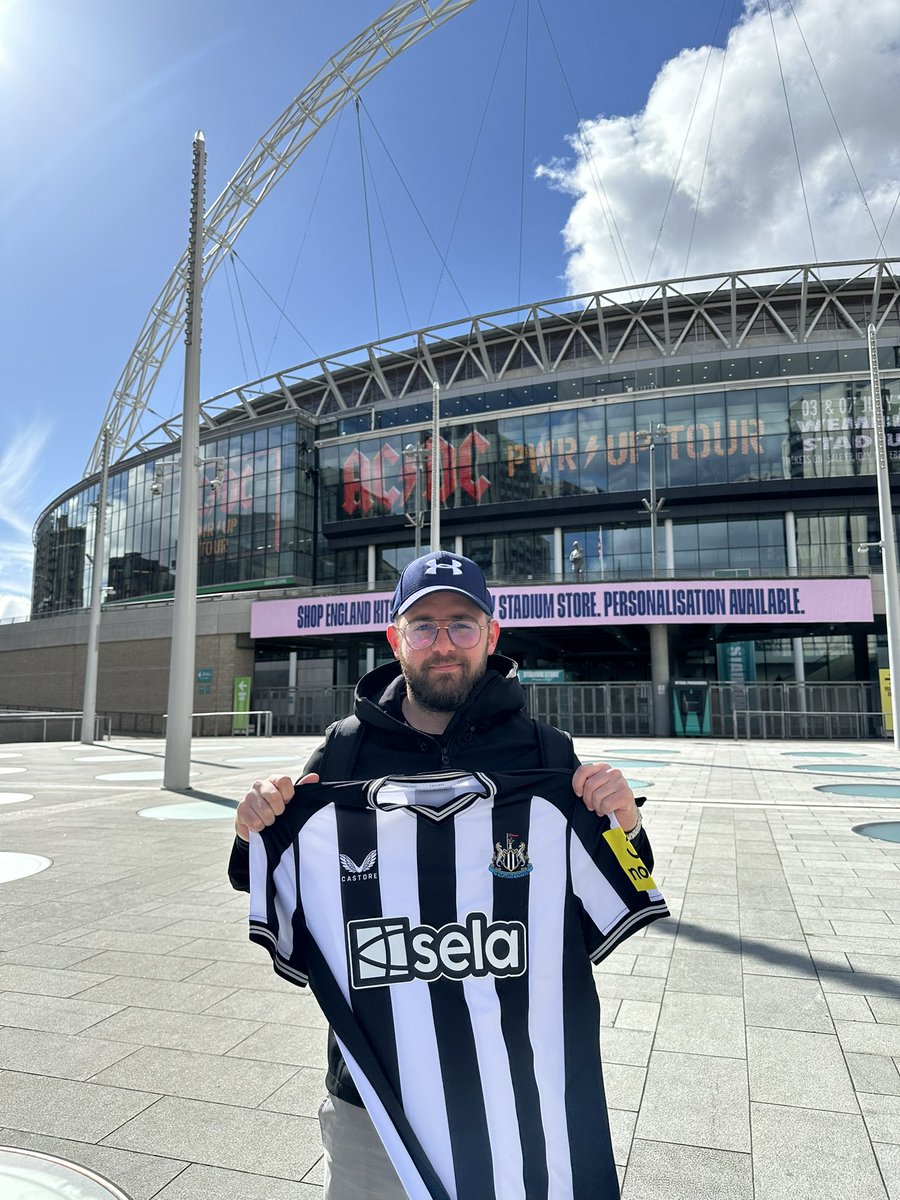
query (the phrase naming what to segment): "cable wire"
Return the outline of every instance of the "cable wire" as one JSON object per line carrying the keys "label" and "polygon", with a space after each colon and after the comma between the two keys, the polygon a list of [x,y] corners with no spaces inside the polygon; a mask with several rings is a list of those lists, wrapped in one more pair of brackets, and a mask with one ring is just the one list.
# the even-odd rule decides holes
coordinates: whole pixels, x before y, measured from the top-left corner
{"label": "cable wire", "polygon": [[357,94],[354,103],[356,112],[362,183],[368,245],[374,311],[377,337],[380,342],[381,336],[376,281],[370,217],[369,212],[366,178],[366,168],[360,114],[360,99]]}
{"label": "cable wire", "polygon": [[797,16],[792,0],[789,0],[789,7],[824,99],[863,202],[864,207],[874,230],[878,242],[878,246],[882,254],[886,254],[883,238],[888,231],[885,226],[884,234],[880,234],[867,200],[866,196],[833,109]]}
{"label": "cable wire", "polygon": [[254,361],[254,365],[257,373],[257,377],[261,376],[261,372],[253,338],[252,329],[247,313],[243,293],[237,273],[234,264],[234,260],[235,256],[233,250],[229,253],[229,260],[231,265],[235,283],[237,290],[247,334],[248,340]]}
{"label": "cable wire", "polygon": [[329,165],[340,125],[346,108],[341,108],[334,123],[331,139],[307,219],[306,225],[296,254],[282,303],[278,306],[279,314],[263,370],[267,372],[278,338],[282,319],[286,317],[285,309],[291,293],[296,275],[317,206],[320,194]]}
{"label": "cable wire", "polygon": [[412,321],[407,304],[396,258],[393,247],[387,222],[377,186],[375,174],[368,150],[364,148],[366,163],[371,180],[372,186],[394,273],[408,328],[412,327]]}
{"label": "cable wire", "polygon": [[[238,347],[242,363],[244,378],[246,379],[249,375],[240,327],[237,316],[229,273],[227,269],[224,273]],[[233,274],[234,270],[233,262],[231,263]]]}
{"label": "cable wire", "polygon": [[[696,229],[705,177],[709,161],[712,140],[722,87],[727,59],[730,38],[726,38],[713,108],[698,188],[692,216],[691,226],[682,274],[687,277],[689,269],[689,263]],[[733,27],[737,0],[733,1],[729,28]]]}
{"label": "cable wire", "polygon": [[766,5],[769,16],[776,56],[785,102],[798,173],[813,253],[813,261],[818,262],[818,254],[816,246],[802,168],[791,111],[781,57],[770,0],[766,0]]}
{"label": "cable wire", "polygon": [[626,284],[636,282],[636,277],[629,261],[624,241],[618,228],[614,213],[601,178],[596,169],[592,153],[584,135],[584,124],[579,114],[577,106],[544,10],[541,0],[537,0],[538,8],[542,16],[547,33],[576,121],[576,134],[586,163],[597,193],[607,230],[620,271]]}
{"label": "cable wire", "polygon": [[530,0],[525,0],[525,21],[523,81],[522,120],[520,178],[520,190],[517,283],[516,295],[518,307],[522,302],[522,280],[523,244],[525,209],[525,181],[526,159],[529,46],[530,20]]}
{"label": "cable wire", "polygon": [[704,65],[700,81],[687,125],[683,141],[662,214],[655,242],[650,257],[645,278],[645,282],[650,279],[654,258],[659,247],[670,205],[680,173],[681,166],[685,153],[715,45],[716,37],[718,33],[727,0],[722,0],[722,4],[710,47]]}
{"label": "cable wire", "polygon": [[486,100],[483,106],[481,117],[464,178],[462,187],[444,253],[441,257],[442,265],[434,291],[426,320],[426,326],[431,324],[433,312],[444,276],[445,264],[450,252],[459,218],[473,168],[475,159],[500,67],[518,0],[512,0],[506,27]]}
{"label": "cable wire", "polygon": [[471,310],[459,286],[437,244],[419,207],[416,203],[404,178],[371,116],[364,100],[360,96],[359,101],[371,124],[373,129],[411,204],[428,238],[443,264],[447,274],[457,293],[464,308]]}

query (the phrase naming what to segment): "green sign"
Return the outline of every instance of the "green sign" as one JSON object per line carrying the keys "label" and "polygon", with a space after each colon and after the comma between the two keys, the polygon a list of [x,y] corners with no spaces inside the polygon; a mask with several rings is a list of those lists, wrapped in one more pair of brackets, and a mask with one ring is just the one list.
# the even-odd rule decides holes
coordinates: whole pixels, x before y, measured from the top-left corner
{"label": "green sign", "polygon": [[212,682],[214,673],[212,668],[201,668],[196,670],[196,677],[197,683],[204,684],[208,684]]}
{"label": "green sign", "polygon": [[517,677],[521,683],[546,683],[565,682],[565,670],[561,668],[559,669],[548,669],[518,670]]}
{"label": "green sign", "polygon": [[249,720],[246,714],[250,711],[251,677],[235,677],[233,692],[233,710],[235,714],[233,721],[233,733],[247,732],[249,728]]}

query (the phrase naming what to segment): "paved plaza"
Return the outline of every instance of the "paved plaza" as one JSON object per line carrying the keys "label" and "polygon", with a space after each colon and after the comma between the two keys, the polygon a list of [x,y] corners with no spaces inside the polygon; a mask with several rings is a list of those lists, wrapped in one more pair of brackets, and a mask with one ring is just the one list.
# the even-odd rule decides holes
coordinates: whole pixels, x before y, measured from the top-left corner
{"label": "paved plaza", "polygon": [[[603,1012],[602,1047],[615,1148],[627,1200],[900,1200],[900,844],[861,836],[853,828],[867,822],[900,821],[900,756],[889,743],[579,740],[581,759],[615,761],[649,802],[643,810],[658,862],[654,874],[674,914],[629,939],[595,971]],[[159,740],[116,738],[96,744],[0,745],[0,1145],[48,1152],[98,1171],[135,1200],[316,1200],[321,1197],[321,1151],[316,1114],[323,1092],[325,1025],[314,999],[275,976],[264,951],[247,940],[247,896],[232,892],[225,876],[235,803],[254,779],[273,770],[296,775],[315,738],[194,740],[191,797],[161,791],[163,745]],[[13,866],[42,863],[9,855],[42,856],[50,865],[24,878],[9,879]]]}

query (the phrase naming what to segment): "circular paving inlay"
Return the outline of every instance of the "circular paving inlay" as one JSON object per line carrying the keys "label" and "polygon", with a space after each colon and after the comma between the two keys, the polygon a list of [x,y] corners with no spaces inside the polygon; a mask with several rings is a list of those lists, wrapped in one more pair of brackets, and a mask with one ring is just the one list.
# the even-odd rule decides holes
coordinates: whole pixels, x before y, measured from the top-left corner
{"label": "circular paving inlay", "polygon": [[817,786],[814,790],[829,794],[849,796],[862,796],[871,798],[894,799],[900,799],[900,785],[894,784],[862,783],[858,784],[838,784]]}
{"label": "circular paving inlay", "polygon": [[799,752],[783,752],[784,756],[791,757],[837,758],[845,759],[849,758],[864,757],[864,755],[855,752],[821,751],[801,751]]}
{"label": "circular paving inlay", "polygon": [[236,807],[236,802],[234,807],[203,801],[196,801],[182,804],[165,805],[139,810],[138,815],[150,819],[161,820],[233,820]]}
{"label": "circular paving inlay", "polygon": [[830,764],[826,763],[810,763],[793,766],[795,770],[834,774],[865,774],[869,773],[884,774],[899,771],[900,767],[863,763]]}
{"label": "circular paving inlay", "polygon": [[0,857],[0,883],[7,882],[29,877],[42,871],[52,865],[52,860],[43,856],[26,853],[10,852],[1,852]]}
{"label": "circular paving inlay", "polygon": [[251,756],[231,758],[224,760],[227,764],[252,764],[261,763],[268,764],[270,763],[275,764],[285,762],[297,764],[299,760],[298,756],[294,755],[268,755],[266,756]]}
{"label": "circular paving inlay", "polygon": [[95,778],[99,780],[114,781],[141,781],[162,780],[165,772],[161,771],[145,771],[115,772],[97,775]]}
{"label": "circular paving inlay", "polygon": [[16,1148],[0,1146],[0,1191],[5,1200],[130,1200],[129,1196],[110,1181],[81,1165],[44,1153]]}
{"label": "circular paving inlay", "polygon": [[853,827],[853,832],[866,837],[900,844],[900,822],[894,821],[887,822],[872,822]]}

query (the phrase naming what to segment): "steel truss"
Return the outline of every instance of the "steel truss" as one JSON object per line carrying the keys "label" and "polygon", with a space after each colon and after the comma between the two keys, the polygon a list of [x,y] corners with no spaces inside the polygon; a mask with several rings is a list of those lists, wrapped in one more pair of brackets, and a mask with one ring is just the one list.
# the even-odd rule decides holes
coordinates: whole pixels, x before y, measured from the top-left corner
{"label": "steel truss", "polygon": [[[275,413],[300,410],[315,420],[379,402],[403,403],[417,394],[430,394],[434,379],[445,389],[474,387],[586,368],[671,358],[684,354],[744,352],[753,344],[811,345],[820,340],[842,338],[864,344],[869,321],[880,331],[893,322],[900,343],[900,258],[812,264],[686,278],[593,292],[480,315],[395,336],[316,359],[239,386],[201,403],[201,434]],[[172,417],[138,437],[127,447],[127,454],[146,453],[180,439],[180,417]]]}
{"label": "steel truss", "polygon": [[[475,0],[400,0],[332,57],[256,144],[204,217],[203,278],[204,286],[225,259],[252,214],[297,159],[321,128],[397,56],[470,6]],[[183,327],[185,316],[185,285],[188,268],[187,248],[151,307],[129,359],[117,383],[100,428],[110,430],[111,462],[119,461],[139,447],[138,429],[156,380]],[[85,470],[85,478],[99,470],[101,443],[99,434]]]}

